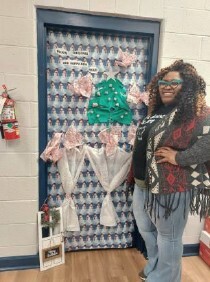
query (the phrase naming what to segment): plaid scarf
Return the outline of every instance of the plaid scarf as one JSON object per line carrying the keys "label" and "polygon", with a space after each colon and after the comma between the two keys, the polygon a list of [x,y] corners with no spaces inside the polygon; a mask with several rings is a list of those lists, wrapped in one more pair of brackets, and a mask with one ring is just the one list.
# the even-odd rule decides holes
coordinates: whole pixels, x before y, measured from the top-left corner
{"label": "plaid scarf", "polygon": [[[186,123],[179,125],[174,124],[173,121],[176,111],[176,110],[167,115],[150,130],[147,149],[147,170],[146,181],[148,189],[148,195],[146,205],[151,211],[159,205],[161,196],[164,195],[165,200],[163,205],[166,211],[165,216],[167,218],[173,210],[171,206],[174,206],[174,193],[179,192],[185,192],[190,190],[191,194],[191,213],[200,212],[201,217],[210,214],[210,181],[209,177],[210,167],[210,110],[208,109],[203,115],[198,118],[197,117]],[[154,153],[158,148],[163,146],[171,148],[178,151],[176,159],[179,165],[173,165],[169,163],[165,163],[157,164]],[[179,205],[179,199],[175,205],[177,209]]]}

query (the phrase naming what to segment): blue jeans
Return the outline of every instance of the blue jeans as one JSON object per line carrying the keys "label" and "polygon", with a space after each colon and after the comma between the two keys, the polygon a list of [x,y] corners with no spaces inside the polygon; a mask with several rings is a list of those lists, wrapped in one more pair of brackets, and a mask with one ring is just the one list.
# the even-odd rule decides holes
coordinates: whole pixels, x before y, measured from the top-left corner
{"label": "blue jeans", "polygon": [[[185,201],[185,192],[181,193],[177,192],[175,196],[175,203],[179,196],[181,196],[178,208],[170,214],[170,215],[166,220],[163,216],[165,211],[160,205],[159,210],[159,218],[156,217],[156,223],[154,216],[151,217],[149,213],[144,209],[144,205],[147,192],[136,185],[135,186],[133,197],[133,211],[139,231],[145,242],[147,250],[148,262],[144,269],[144,273],[147,277],[147,282],[181,282],[181,262],[183,251],[182,237],[189,213],[190,192],[187,192]],[[185,204],[185,218],[183,217]]]}

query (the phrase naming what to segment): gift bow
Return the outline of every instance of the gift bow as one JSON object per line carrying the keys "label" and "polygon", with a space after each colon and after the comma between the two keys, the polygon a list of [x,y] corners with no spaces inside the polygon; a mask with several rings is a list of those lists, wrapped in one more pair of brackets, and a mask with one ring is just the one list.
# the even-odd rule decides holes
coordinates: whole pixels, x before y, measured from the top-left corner
{"label": "gift bow", "polygon": [[149,101],[149,93],[144,91],[145,92],[140,92],[139,87],[137,85],[133,85],[130,90],[127,97],[127,101],[130,102],[137,104],[140,103],[144,102],[146,106],[147,105],[148,107]]}
{"label": "gift bow", "polygon": [[57,162],[61,157],[62,159],[63,153],[63,149],[60,148],[61,139],[62,137],[62,133],[55,133],[53,137],[48,143],[45,149],[40,156],[45,162],[49,160],[52,161],[53,161],[53,163]]}
{"label": "gift bow", "polygon": [[99,135],[98,135],[102,143],[106,144],[106,146],[105,151],[107,156],[108,156],[112,155],[115,151],[117,147],[119,140],[122,134],[121,135],[121,131],[120,127],[116,126],[117,127],[113,127],[110,129],[106,129],[100,132]]}
{"label": "gift bow", "polygon": [[130,145],[134,145],[135,138],[136,134],[137,127],[135,125],[131,125],[129,128],[128,133],[128,142]]}
{"label": "gift bow", "polygon": [[63,143],[64,147],[68,150],[78,146],[81,146],[83,144],[82,139],[83,141],[83,137],[82,134],[78,132],[74,126],[71,126],[67,131],[64,137],[64,139]]}
{"label": "gift bow", "polygon": [[83,136],[78,132],[74,126],[71,126],[67,131],[65,135],[62,134],[64,133],[55,133],[53,137],[48,143],[45,149],[41,155],[40,156],[45,162],[47,161],[51,161],[55,163],[60,159],[63,157],[63,152],[64,148],[60,148],[61,142],[63,142],[64,147],[68,150],[69,150],[75,147],[82,145]]}
{"label": "gift bow", "polygon": [[88,74],[88,75],[82,77],[78,79],[73,82],[73,85],[71,85],[71,90],[78,95],[81,95],[88,98],[91,96],[92,90],[92,79],[91,75]]}
{"label": "gift bow", "polygon": [[130,54],[127,52],[123,52],[121,49],[118,54],[119,56],[118,55],[119,60],[116,61],[116,65],[124,67],[128,67],[129,66],[133,63],[134,63],[136,59],[136,55],[134,54]]}

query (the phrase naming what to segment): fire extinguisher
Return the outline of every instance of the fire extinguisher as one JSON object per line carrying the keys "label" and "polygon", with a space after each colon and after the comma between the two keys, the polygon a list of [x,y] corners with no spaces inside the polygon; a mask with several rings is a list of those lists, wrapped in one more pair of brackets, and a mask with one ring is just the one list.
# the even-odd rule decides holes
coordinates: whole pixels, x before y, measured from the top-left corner
{"label": "fire extinguisher", "polygon": [[16,117],[15,110],[15,106],[14,108],[15,103],[13,99],[12,100],[8,94],[8,92],[7,87],[4,85],[1,86],[4,88],[4,92],[2,94],[2,100],[3,105],[1,113],[1,128],[2,138],[6,140],[11,140],[18,139],[20,138],[19,131],[18,123]]}

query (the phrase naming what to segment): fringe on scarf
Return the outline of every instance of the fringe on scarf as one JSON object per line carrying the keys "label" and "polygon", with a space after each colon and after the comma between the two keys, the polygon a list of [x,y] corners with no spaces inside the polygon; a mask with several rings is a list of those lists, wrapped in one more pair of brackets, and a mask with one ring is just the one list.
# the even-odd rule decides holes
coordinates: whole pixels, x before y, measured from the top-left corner
{"label": "fringe on scarf", "polygon": [[203,188],[201,189],[192,189],[192,195],[190,205],[190,210],[191,214],[196,214],[200,215],[200,220],[204,217],[210,216],[210,189]]}
{"label": "fringe on scarf", "polygon": [[200,215],[200,221],[203,217],[210,216],[210,189],[202,188],[196,189],[198,188],[192,188],[191,190],[187,190],[184,192],[180,192],[178,198],[175,198],[176,194],[177,193],[163,194],[156,194],[152,193],[147,190],[146,200],[145,201],[144,208],[149,212],[150,216],[155,218],[155,223],[157,218],[160,218],[160,207],[161,207],[166,210],[163,216],[166,219],[179,207],[180,203],[181,193],[185,193],[184,204],[184,208],[183,217],[185,218],[187,214],[186,215],[187,201],[187,194],[189,191],[190,199],[190,213]]}

